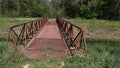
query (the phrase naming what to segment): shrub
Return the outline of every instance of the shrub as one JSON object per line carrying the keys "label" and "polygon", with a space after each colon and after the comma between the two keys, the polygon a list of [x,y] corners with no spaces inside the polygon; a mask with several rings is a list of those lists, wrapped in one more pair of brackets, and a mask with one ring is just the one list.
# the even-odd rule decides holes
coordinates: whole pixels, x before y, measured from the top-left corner
{"label": "shrub", "polygon": [[57,15],[57,11],[54,7],[50,6],[51,7],[47,7],[48,11],[48,16],[50,17],[54,17],[54,19]]}
{"label": "shrub", "polygon": [[19,15],[20,14],[16,11],[11,11],[8,16],[13,17],[18,17]]}

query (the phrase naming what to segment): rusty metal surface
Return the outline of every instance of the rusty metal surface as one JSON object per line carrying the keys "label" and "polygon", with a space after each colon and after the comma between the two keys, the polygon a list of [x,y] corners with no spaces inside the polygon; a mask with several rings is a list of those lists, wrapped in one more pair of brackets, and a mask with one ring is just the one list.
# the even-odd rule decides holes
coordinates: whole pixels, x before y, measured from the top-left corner
{"label": "rusty metal surface", "polygon": [[39,60],[44,59],[63,59],[68,56],[70,56],[69,52],[66,47],[64,41],[61,39],[56,39],[42,38],[36,38],[30,45],[30,46],[25,49],[24,54],[28,57],[30,58],[41,59]]}
{"label": "rusty metal surface", "polygon": [[56,38],[61,39],[61,38],[59,30],[55,21],[51,21],[53,22],[48,22],[45,26],[41,32],[37,37],[38,38]]}
{"label": "rusty metal surface", "polygon": [[56,21],[53,21],[46,24],[47,25],[56,25],[58,24],[54,22]]}

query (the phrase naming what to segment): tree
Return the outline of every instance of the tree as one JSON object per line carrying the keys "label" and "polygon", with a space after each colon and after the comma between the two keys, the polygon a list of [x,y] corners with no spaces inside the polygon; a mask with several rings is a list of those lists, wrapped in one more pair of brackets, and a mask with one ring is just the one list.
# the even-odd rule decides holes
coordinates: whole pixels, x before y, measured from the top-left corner
{"label": "tree", "polygon": [[7,15],[8,13],[8,1],[6,0],[2,0],[0,1],[1,3],[1,13]]}
{"label": "tree", "polygon": [[98,12],[98,18],[109,19],[118,19],[119,21],[120,17],[120,1],[118,0],[103,0],[99,1],[98,5],[98,9],[96,10],[100,10]]}

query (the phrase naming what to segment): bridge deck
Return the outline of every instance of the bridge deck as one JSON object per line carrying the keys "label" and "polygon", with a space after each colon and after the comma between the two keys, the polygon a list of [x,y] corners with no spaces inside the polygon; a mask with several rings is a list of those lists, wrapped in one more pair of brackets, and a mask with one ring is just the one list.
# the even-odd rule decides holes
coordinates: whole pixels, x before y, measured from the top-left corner
{"label": "bridge deck", "polygon": [[30,58],[43,59],[60,59],[64,58],[68,56],[70,56],[70,54],[69,50],[66,45],[64,40],[61,38],[59,30],[56,22],[52,21],[48,21],[47,23],[41,32],[33,39],[32,40],[28,45],[25,50],[24,53],[24,54]]}

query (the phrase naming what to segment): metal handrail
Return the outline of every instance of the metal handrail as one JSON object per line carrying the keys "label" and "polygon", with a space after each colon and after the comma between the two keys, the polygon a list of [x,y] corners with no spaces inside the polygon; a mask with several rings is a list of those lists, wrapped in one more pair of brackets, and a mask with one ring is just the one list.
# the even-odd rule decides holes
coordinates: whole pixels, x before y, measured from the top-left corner
{"label": "metal handrail", "polygon": [[[62,37],[65,41],[67,45],[70,50],[72,55],[75,55],[76,53],[81,51],[81,50],[85,52],[87,54],[86,40],[84,32],[82,29],[82,28],[79,27],[63,19],[59,18],[57,18],[56,21],[57,23]],[[83,49],[82,47],[82,42],[84,47]]]}
{"label": "metal handrail", "polygon": [[[28,22],[16,25],[9,27],[8,32],[8,36],[6,42],[8,47],[9,38],[10,39],[11,39],[15,47],[16,47],[16,46],[18,43],[19,42],[23,44],[25,47],[27,43],[28,38],[29,39],[32,39],[29,37],[33,37],[32,38],[41,30],[42,30],[48,20],[48,18],[46,17],[44,18],[42,18]],[[18,33],[14,30],[19,27],[20,27],[21,27],[20,30],[20,32]]]}

